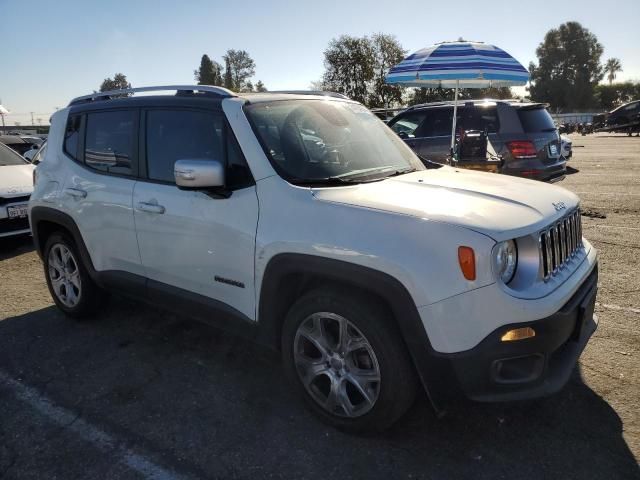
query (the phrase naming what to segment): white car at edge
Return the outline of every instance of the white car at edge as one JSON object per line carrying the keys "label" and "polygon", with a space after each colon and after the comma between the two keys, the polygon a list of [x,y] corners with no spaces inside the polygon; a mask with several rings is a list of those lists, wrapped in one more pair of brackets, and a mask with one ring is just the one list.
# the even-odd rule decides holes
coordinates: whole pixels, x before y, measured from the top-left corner
{"label": "white car at edge", "polygon": [[32,229],[54,302],[67,314],[78,317],[90,315],[101,305],[104,290],[117,291],[246,335],[280,351],[286,373],[314,413],[332,425],[350,432],[390,427],[409,407],[420,385],[436,409],[446,408],[446,398],[456,390],[478,401],[502,401],[537,397],[558,391],[566,382],[598,321],[593,313],[597,287],[597,251],[582,235],[578,197],[563,188],[539,182],[436,165],[428,169],[392,131],[363,106],[339,95],[287,93],[235,94],[218,86],[174,86],[133,89],[128,93],[159,90],[177,93],[124,97],[102,92],[77,98],[53,115],[45,160],[38,167],[29,209]]}
{"label": "white car at edge", "polygon": [[33,166],[13,150],[0,143],[0,238],[4,237],[27,234],[30,230],[27,215],[29,197],[33,190]]}

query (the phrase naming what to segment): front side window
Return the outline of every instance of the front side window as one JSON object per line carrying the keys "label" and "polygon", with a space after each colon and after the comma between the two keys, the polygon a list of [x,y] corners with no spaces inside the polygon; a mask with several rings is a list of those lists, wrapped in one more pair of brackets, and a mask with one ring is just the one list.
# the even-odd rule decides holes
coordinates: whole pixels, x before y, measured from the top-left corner
{"label": "front side window", "polygon": [[245,106],[245,111],[268,157],[280,175],[295,184],[333,181],[337,183],[381,180],[392,175],[425,168],[421,162],[406,144],[378,118],[362,105],[348,102],[310,99],[265,102]]}
{"label": "front side window", "polygon": [[402,137],[413,138],[416,136],[416,132],[426,116],[425,112],[417,111],[415,112],[410,112],[404,115],[397,120],[390,126],[392,130]]}
{"label": "front side window", "polygon": [[221,115],[212,112],[183,110],[149,110],[146,115],[146,148],[148,175],[150,179],[154,180],[175,183],[174,165],[177,160],[216,160],[223,161],[223,120]]}
{"label": "front side window", "polygon": [[110,111],[91,113],[87,115],[84,162],[87,166],[103,172],[127,175],[133,174],[133,160],[136,148],[134,126],[136,111],[123,110],[121,111]]}

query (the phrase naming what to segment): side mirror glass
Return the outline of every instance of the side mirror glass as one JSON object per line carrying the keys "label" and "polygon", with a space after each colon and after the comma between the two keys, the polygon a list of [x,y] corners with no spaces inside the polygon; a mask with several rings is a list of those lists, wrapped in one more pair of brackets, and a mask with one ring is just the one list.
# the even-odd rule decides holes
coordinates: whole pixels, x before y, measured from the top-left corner
{"label": "side mirror glass", "polygon": [[176,184],[179,188],[194,189],[200,189],[220,187],[224,187],[225,183],[224,166],[222,162],[218,160],[204,159],[182,159],[176,161],[174,165],[174,173]]}

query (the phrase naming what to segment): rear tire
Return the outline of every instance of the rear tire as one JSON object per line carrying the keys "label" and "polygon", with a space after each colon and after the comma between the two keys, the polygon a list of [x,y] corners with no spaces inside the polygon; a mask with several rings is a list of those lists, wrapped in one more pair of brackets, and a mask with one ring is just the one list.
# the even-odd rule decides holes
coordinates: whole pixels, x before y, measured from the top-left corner
{"label": "rear tire", "polygon": [[84,318],[96,313],[103,302],[105,295],[104,291],[92,280],[80,256],[76,245],[68,235],[62,232],[57,232],[50,235],[46,242],[43,255],[45,276],[50,293],[57,306],[68,315],[75,318]]}
{"label": "rear tire", "polygon": [[405,345],[386,308],[373,297],[356,292],[343,291],[327,288],[319,288],[304,295],[291,307],[284,321],[282,339],[282,352],[284,367],[288,377],[305,400],[310,409],[324,422],[341,430],[350,432],[381,431],[391,426],[409,409],[415,399],[416,387],[416,376]]}

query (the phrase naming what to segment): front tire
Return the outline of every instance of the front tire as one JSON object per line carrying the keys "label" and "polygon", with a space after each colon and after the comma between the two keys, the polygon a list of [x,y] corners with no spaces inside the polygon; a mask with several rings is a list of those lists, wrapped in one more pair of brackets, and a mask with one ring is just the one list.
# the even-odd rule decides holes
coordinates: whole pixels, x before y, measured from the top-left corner
{"label": "front tire", "polygon": [[43,256],[46,281],[51,295],[57,306],[68,315],[77,318],[83,318],[95,313],[102,304],[104,293],[92,279],[82,261],[76,246],[69,236],[61,232],[56,232],[49,236],[46,242]]}
{"label": "front tire", "polygon": [[341,430],[355,432],[384,430],[398,420],[409,408],[415,399],[416,379],[406,348],[386,308],[373,297],[356,292],[344,292],[326,288],[322,288],[307,293],[295,303],[287,314],[283,328],[282,349],[284,367],[288,376],[313,412],[323,421]]}

